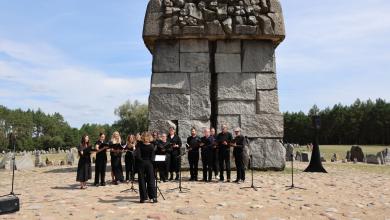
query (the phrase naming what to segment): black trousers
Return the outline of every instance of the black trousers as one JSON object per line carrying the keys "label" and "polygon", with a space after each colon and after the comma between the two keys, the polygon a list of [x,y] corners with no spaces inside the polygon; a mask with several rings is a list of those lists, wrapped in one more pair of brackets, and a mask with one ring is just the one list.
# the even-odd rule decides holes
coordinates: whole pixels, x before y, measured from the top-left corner
{"label": "black trousers", "polygon": [[123,170],[121,162],[121,156],[113,155],[111,158],[111,165],[112,171],[114,175],[115,181],[123,181]]}
{"label": "black trousers", "polygon": [[226,167],[227,180],[230,180],[231,174],[230,157],[230,150],[224,149],[219,149],[218,159],[219,159],[220,176],[220,180],[224,180],[224,168]]}
{"label": "black trousers", "polygon": [[138,172],[139,178],[139,182],[140,200],[142,200],[153,199],[157,197],[155,178],[155,175],[152,162],[150,161],[144,160],[139,163],[139,174]]}
{"label": "black trousers", "polygon": [[217,176],[219,172],[219,168],[218,153],[219,155],[218,149],[214,148],[213,151],[213,155],[212,168],[214,172],[215,176]]}
{"label": "black trousers", "polygon": [[245,180],[245,168],[243,158],[243,153],[241,152],[234,152],[235,163],[237,171],[237,175],[236,180]]}
{"label": "black trousers", "polygon": [[197,180],[198,178],[198,171],[199,155],[199,151],[189,151],[188,154],[188,159],[190,167],[190,174],[191,180]]}
{"label": "black trousers", "polygon": [[174,172],[178,173],[180,169],[181,163],[180,152],[179,150],[175,150],[171,152],[171,156],[170,171],[171,173]]}
{"label": "black trousers", "polygon": [[130,180],[134,181],[135,165],[135,159],[132,153],[128,152],[127,152],[125,156],[125,172],[126,180]]}
{"label": "black trousers", "polygon": [[168,179],[168,173],[170,166],[171,158],[169,154],[166,154],[166,158],[165,162],[160,162],[157,164],[157,168],[159,173],[159,176],[160,180],[165,181]]}
{"label": "black trousers", "polygon": [[212,150],[203,150],[201,155],[202,155],[203,174],[203,180],[206,181],[210,181],[212,180],[213,166],[213,158],[214,154]]}
{"label": "black trousers", "polygon": [[107,162],[107,158],[105,157],[101,157],[99,154],[96,158],[95,165],[95,179],[94,184],[99,184],[99,178],[101,184],[105,183],[105,177]]}

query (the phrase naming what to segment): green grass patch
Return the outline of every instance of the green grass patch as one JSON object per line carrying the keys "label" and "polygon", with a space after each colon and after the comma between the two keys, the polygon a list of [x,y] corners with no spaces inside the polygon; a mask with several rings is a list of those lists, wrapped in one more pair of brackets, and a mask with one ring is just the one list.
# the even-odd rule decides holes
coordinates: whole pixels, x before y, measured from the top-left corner
{"label": "green grass patch", "polygon": [[[336,153],[339,161],[340,160],[346,158],[346,152],[350,150],[352,145],[320,145],[320,149],[321,155],[323,155],[327,161],[331,161],[330,160],[334,153]],[[384,150],[387,146],[376,146],[358,145],[363,148],[362,149],[364,154],[375,154],[375,155],[379,152]],[[306,152],[308,151],[306,146],[303,146],[299,148],[295,149],[302,152]]]}
{"label": "green grass patch", "polygon": [[379,165],[369,164],[359,163],[355,164],[351,163],[325,163],[324,166],[327,170],[327,168],[342,170],[347,170],[353,172],[363,172],[370,173],[381,174],[390,175],[390,166],[388,165]]}

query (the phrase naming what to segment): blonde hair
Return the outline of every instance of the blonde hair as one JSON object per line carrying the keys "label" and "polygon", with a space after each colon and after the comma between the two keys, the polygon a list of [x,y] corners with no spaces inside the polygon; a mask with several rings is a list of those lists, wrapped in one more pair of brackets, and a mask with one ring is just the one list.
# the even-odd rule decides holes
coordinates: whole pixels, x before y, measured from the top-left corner
{"label": "blonde hair", "polygon": [[128,135],[127,138],[127,142],[128,144],[132,144],[136,143],[137,140],[136,140],[135,136],[131,134],[132,135]]}
{"label": "blonde hair", "polygon": [[[114,144],[121,144],[122,140],[121,142],[121,138],[120,135],[118,131],[115,131],[112,135],[111,142]],[[115,137],[116,136],[118,137]]]}
{"label": "blonde hair", "polygon": [[137,133],[135,139],[136,137],[136,141],[141,141],[141,137],[140,133]]}
{"label": "blonde hair", "polygon": [[143,133],[142,133],[141,137],[141,141],[144,143],[150,143],[154,140],[152,134],[149,132],[145,132]]}

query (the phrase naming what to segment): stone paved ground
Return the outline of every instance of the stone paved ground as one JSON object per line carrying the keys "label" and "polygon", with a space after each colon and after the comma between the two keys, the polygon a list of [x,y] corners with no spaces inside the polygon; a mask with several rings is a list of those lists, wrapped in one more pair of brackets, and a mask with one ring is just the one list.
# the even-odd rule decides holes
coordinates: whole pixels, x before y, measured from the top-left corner
{"label": "stone paved ground", "polygon": [[[138,204],[138,194],[119,192],[130,187],[125,184],[117,186],[109,185],[96,188],[91,186],[86,190],[79,190],[75,178],[75,167],[53,167],[16,172],[16,184],[15,191],[21,194],[21,211],[15,214],[1,215],[0,219],[166,219],[330,219],[390,219],[390,172],[369,172],[358,169],[350,169],[350,166],[324,164],[330,174],[321,174],[297,173],[296,178],[296,185],[307,188],[307,190],[296,190],[286,191],[285,186],[290,184],[290,176],[285,172],[281,173],[269,172],[255,172],[255,184],[264,187],[256,192],[252,190],[239,190],[240,187],[250,185],[249,180],[244,184],[222,183],[213,183],[209,184],[189,182],[185,181],[182,185],[191,189],[190,193],[167,192],[166,190],[178,186],[173,182],[159,185],[167,200],[163,201],[160,197],[158,204]],[[0,194],[8,194],[11,174],[9,171],[0,171]],[[303,169],[307,164],[298,164],[298,169]],[[188,172],[183,175],[188,177]]]}

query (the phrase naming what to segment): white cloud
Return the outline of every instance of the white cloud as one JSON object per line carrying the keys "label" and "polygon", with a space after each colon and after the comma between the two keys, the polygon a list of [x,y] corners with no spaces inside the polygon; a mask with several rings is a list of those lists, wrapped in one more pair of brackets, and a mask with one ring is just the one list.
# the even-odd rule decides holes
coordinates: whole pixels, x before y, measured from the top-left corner
{"label": "white cloud", "polygon": [[388,1],[382,0],[375,0],[368,2],[363,0],[341,1],[332,0],[324,2],[318,1],[304,0],[298,3],[282,0],[286,22],[287,34],[286,40],[280,45],[277,51],[277,61],[281,106],[282,111],[292,110],[297,111],[301,110],[306,111],[314,104],[324,107],[331,106],[340,102],[344,104],[350,104],[358,98],[363,100],[381,98],[390,100],[390,94],[387,89],[390,82],[390,62],[390,46],[387,41],[390,37],[390,5]]}
{"label": "white cloud", "polygon": [[7,54],[12,59],[0,61],[0,83],[7,86],[0,89],[1,95],[0,104],[12,107],[31,108],[35,109],[40,108],[47,112],[60,112],[71,125],[79,127],[84,123],[111,123],[115,120],[114,109],[124,102],[128,99],[146,102],[149,90],[150,81],[150,77],[132,77],[130,73],[128,77],[113,77],[109,74],[101,71],[74,65],[60,52],[50,46],[43,44],[27,44],[6,40],[0,40],[0,52]]}

